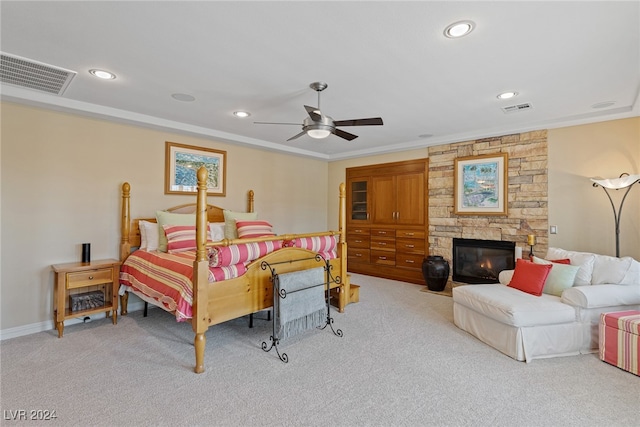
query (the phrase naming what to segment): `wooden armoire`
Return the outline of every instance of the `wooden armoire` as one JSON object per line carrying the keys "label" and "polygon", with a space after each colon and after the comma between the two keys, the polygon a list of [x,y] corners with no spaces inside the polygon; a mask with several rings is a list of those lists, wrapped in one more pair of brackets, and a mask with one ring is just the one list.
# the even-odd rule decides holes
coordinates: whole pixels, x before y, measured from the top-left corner
{"label": "wooden armoire", "polygon": [[355,167],[346,169],[347,192],[347,220],[346,225],[348,256],[347,265],[350,272],[358,273],[421,284],[425,284],[421,268],[423,260],[428,254],[428,159],[415,160]]}

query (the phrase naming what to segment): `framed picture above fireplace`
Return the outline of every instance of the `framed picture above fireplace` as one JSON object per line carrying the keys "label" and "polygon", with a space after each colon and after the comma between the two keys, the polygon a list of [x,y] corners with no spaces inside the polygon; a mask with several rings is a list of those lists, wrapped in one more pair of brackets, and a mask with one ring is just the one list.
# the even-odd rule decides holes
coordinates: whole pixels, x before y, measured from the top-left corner
{"label": "framed picture above fireplace", "polygon": [[459,215],[508,215],[508,199],[507,195],[508,187],[508,153],[497,153],[493,154],[455,158],[454,187],[454,214]]}

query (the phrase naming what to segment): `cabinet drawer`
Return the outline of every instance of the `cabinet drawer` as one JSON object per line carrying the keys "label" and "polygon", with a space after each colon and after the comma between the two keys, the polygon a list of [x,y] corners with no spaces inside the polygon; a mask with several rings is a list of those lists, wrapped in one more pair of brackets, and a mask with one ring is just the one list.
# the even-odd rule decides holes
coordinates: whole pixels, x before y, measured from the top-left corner
{"label": "cabinet drawer", "polygon": [[347,236],[347,245],[348,247],[359,248],[366,248],[368,249],[370,245],[370,239],[368,235],[351,235]]}
{"label": "cabinet drawer", "polygon": [[416,239],[398,238],[396,241],[396,250],[399,252],[404,252],[409,253],[420,254],[424,255],[425,243],[423,239]]}
{"label": "cabinet drawer", "polygon": [[391,229],[371,229],[371,236],[385,237],[394,238],[395,236],[395,230]]}
{"label": "cabinet drawer", "polygon": [[384,265],[389,265],[394,266],[396,263],[395,252],[391,252],[381,251],[372,250],[370,259],[372,263]]}
{"label": "cabinet drawer", "polygon": [[66,282],[67,289],[72,289],[80,287],[89,286],[113,282],[114,279],[112,275],[114,269],[110,268],[101,269],[67,273]]}
{"label": "cabinet drawer", "polygon": [[424,255],[414,254],[400,254],[400,253],[396,255],[396,266],[401,267],[417,269],[422,269],[422,263],[424,259]]}
{"label": "cabinet drawer", "polygon": [[364,235],[369,236],[370,234],[370,230],[367,228],[350,228],[349,227],[348,234],[357,235]]}
{"label": "cabinet drawer", "polygon": [[390,239],[372,238],[370,246],[372,250],[395,251],[396,247],[395,239]]}
{"label": "cabinet drawer", "polygon": [[396,230],[396,237],[399,238],[408,238],[423,239],[424,241],[425,235],[425,231],[421,230],[405,230],[399,229],[401,230]]}
{"label": "cabinet drawer", "polygon": [[361,262],[370,263],[370,253],[369,249],[365,249],[355,248],[348,247],[347,256],[348,262]]}

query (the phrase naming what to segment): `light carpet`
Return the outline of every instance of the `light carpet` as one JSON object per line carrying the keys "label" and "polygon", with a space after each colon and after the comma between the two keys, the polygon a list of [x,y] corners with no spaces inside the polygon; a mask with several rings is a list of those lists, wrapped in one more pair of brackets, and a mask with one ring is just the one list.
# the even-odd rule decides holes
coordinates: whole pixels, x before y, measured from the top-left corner
{"label": "light carpet", "polygon": [[595,354],[532,361],[528,364],[512,360],[453,325],[452,298],[423,291],[416,285],[352,274],[352,282],[360,285],[360,302],[348,306],[343,314],[332,311],[335,326],[345,332],[342,338],[334,336],[330,330],[313,330],[282,343],[281,350],[289,355],[289,364],[282,363],[274,352],[266,353],[259,346],[271,336],[271,322],[256,320],[254,329],[248,329],[248,318],[237,319],[208,329],[205,359],[206,372],[198,375],[192,372],[194,361],[191,325],[176,322],[173,316],[158,309],[151,310],[145,319],[139,311],[120,318],[115,326],[107,319],[67,327],[61,340],[53,330],[0,342],[1,406],[5,425],[21,425],[25,422],[7,420],[15,410],[55,410],[57,418],[46,425],[75,426],[422,426],[607,426],[639,425],[640,378],[600,361]]}

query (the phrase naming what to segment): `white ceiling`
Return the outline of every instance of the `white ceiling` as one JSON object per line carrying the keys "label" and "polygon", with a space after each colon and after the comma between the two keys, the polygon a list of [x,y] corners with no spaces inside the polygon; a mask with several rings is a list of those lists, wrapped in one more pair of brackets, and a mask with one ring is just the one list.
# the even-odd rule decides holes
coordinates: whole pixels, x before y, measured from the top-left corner
{"label": "white ceiling", "polygon": [[[2,99],[96,116],[328,160],[341,159],[537,129],[571,125],[640,115],[640,1],[567,2],[347,1],[120,2],[19,2],[1,1],[1,51],[78,72],[66,91],[60,96],[2,84]],[[318,80],[329,84],[321,96],[322,111],[337,120],[382,116],[385,126],[343,127],[360,137],[350,142],[333,135],[320,141],[304,136],[290,142],[285,141],[302,130],[298,125],[254,125],[254,121],[301,123],[307,115],[302,105],[317,106],[317,95],[308,85]],[[476,22],[476,29],[461,40],[444,38],[443,31],[448,24],[466,19]],[[116,80],[100,81],[87,72],[92,68],[103,68],[117,74]],[[505,114],[502,107],[529,102],[532,109]],[[182,102],[171,98],[175,92],[195,96],[195,102]],[[507,101],[495,98],[502,91],[517,91],[520,95]],[[240,108],[253,114],[247,119],[236,118],[232,113]],[[615,102],[607,108],[592,108],[602,102]]]}

